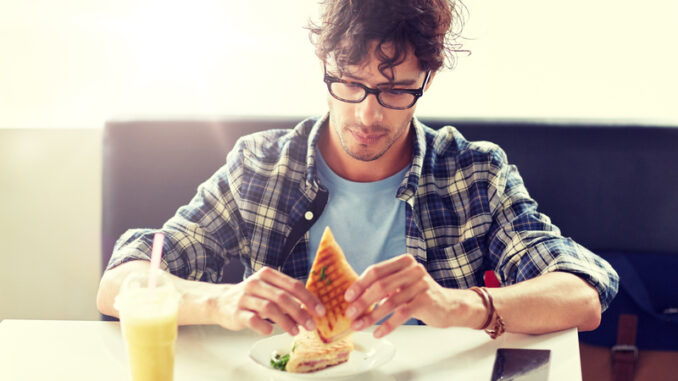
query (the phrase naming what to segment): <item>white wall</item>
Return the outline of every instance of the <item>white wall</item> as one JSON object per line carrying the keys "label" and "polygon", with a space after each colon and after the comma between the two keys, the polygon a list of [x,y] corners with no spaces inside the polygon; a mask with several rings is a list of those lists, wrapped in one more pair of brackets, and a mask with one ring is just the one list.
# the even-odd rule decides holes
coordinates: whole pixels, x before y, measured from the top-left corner
{"label": "white wall", "polygon": [[[92,0],[3,0],[0,4],[0,127],[99,127],[107,118],[123,116],[165,117],[236,114],[255,115],[299,115],[318,114],[325,110],[326,91],[304,26],[308,18],[316,15],[316,0],[268,0],[248,1],[199,0],[189,1],[147,0],[96,1]],[[596,118],[678,119],[678,50],[674,48],[678,35],[678,3],[674,0],[649,0],[641,3],[629,0],[520,0],[514,1],[466,0],[470,15],[467,22],[465,47],[473,51],[471,56],[460,56],[456,71],[440,73],[429,93],[419,104],[419,115]]]}
{"label": "white wall", "polygon": [[0,318],[81,319],[98,319],[95,300],[100,268],[101,175],[101,129],[0,129],[0,229]]}
{"label": "white wall", "polygon": [[[163,0],[1,0],[0,9],[0,221],[0,318],[97,319],[94,301],[99,267],[101,126],[110,118],[217,117],[223,115],[306,115],[324,112],[326,91],[303,24],[317,12],[315,0],[280,0],[238,1],[208,0],[179,1]],[[671,0],[649,0],[641,3],[628,0],[520,0],[514,1],[466,0],[470,13],[463,45],[472,51],[471,56],[460,56],[456,70],[439,73],[432,88],[417,106],[419,115],[453,117],[515,117],[643,119],[678,121],[678,53],[675,46],[678,35],[678,2]]]}
{"label": "white wall", "polygon": [[674,0],[649,0],[641,3],[628,0],[572,0],[568,1],[536,0],[503,1],[497,0],[469,0],[470,18],[467,31],[472,55],[460,61],[458,69],[448,74],[427,96],[434,99],[428,104],[422,102],[418,112],[435,115],[566,118],[584,119],[598,118],[678,121],[678,51],[675,47],[678,37],[678,2]]}

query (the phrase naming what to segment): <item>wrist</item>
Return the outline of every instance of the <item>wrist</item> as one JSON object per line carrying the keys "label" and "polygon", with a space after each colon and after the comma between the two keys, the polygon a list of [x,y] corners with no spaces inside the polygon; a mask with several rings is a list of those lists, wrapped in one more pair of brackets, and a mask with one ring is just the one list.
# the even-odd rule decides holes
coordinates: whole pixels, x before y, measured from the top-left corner
{"label": "wrist", "polygon": [[470,305],[469,308],[470,315],[469,322],[466,326],[473,329],[485,329],[489,324],[488,320],[492,318],[489,314],[489,307],[487,303],[487,299],[480,292],[475,291],[476,287],[464,290],[467,294]]}
{"label": "wrist", "polygon": [[470,289],[447,289],[449,294],[445,304],[447,307],[444,312],[444,318],[446,322],[445,327],[465,327],[475,329],[480,329],[487,317],[487,309],[483,303],[483,299]]}
{"label": "wrist", "polygon": [[495,339],[504,333],[505,331],[504,323],[501,317],[497,311],[494,304],[494,300],[489,290],[484,287],[471,287],[470,290],[480,296],[487,311],[486,317],[480,329],[484,330],[492,339]]}
{"label": "wrist", "polygon": [[177,288],[181,296],[179,314],[179,324],[191,325],[196,324],[219,324],[220,318],[220,307],[221,303],[220,299],[224,293],[227,285],[223,284],[211,284],[202,282],[181,280],[177,286]]}
{"label": "wrist", "polygon": [[225,304],[225,300],[228,290],[233,285],[225,284],[209,284],[210,288],[209,290],[203,290],[200,301],[196,300],[199,309],[206,320],[204,324],[211,324],[224,325],[224,314],[223,307]]}

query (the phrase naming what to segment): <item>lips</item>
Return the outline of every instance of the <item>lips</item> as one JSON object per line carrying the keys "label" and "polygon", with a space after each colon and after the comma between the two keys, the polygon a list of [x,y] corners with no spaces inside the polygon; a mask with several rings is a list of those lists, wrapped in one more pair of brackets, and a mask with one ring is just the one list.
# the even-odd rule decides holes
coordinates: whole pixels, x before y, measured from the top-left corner
{"label": "lips", "polygon": [[356,141],[360,144],[368,145],[376,143],[380,139],[386,134],[380,133],[365,134],[361,132],[353,130],[350,130],[350,132]]}

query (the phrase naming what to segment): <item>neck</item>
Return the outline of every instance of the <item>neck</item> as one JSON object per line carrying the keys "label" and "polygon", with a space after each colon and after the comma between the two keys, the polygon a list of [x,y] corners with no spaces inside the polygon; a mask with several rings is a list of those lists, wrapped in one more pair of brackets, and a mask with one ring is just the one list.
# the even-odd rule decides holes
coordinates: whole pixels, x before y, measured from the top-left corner
{"label": "neck", "polygon": [[382,180],[395,174],[407,166],[411,161],[413,132],[410,128],[404,137],[391,146],[389,150],[376,160],[370,161],[364,161],[356,159],[346,153],[343,149],[337,136],[328,125],[323,130],[319,139],[319,148],[327,165],[339,176],[350,181],[359,182],[372,182]]}

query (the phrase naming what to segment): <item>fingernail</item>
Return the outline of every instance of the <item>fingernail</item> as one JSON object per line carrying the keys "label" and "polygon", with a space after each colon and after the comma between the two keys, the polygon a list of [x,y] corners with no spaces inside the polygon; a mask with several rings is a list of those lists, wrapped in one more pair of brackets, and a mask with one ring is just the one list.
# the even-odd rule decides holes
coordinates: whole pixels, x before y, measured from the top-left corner
{"label": "fingernail", "polygon": [[299,333],[299,331],[297,327],[296,326],[292,328],[291,331],[292,335],[295,336]]}
{"label": "fingernail", "polygon": [[362,329],[363,324],[362,320],[357,320],[359,321],[355,321],[352,325],[352,327],[354,330],[358,330]]}
{"label": "fingernail", "polygon": [[307,330],[314,330],[315,328],[315,324],[313,320],[312,319],[308,319],[310,320],[307,320],[305,326]]}
{"label": "fingernail", "polygon": [[383,335],[383,331],[382,327],[381,327],[376,330],[375,329],[374,336],[376,338],[381,338]]}
{"label": "fingernail", "polygon": [[317,305],[315,309],[318,315],[324,315],[326,311],[323,305]]}
{"label": "fingernail", "polygon": [[350,302],[351,301],[353,300],[355,296],[355,292],[352,290],[350,289],[346,291],[345,295],[345,299]]}
{"label": "fingernail", "polygon": [[346,311],[346,315],[348,318],[352,318],[356,315],[356,311],[357,312],[355,307],[351,306]]}

